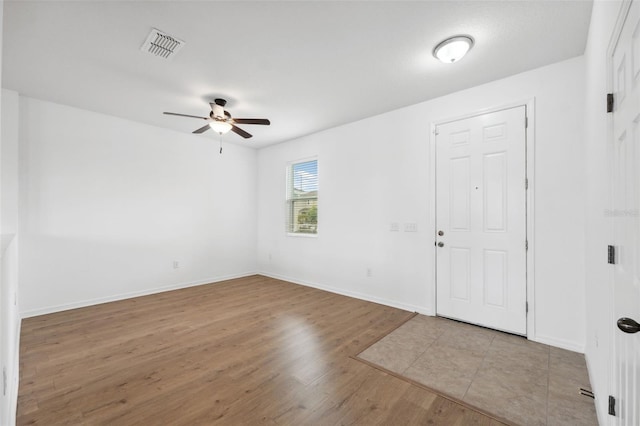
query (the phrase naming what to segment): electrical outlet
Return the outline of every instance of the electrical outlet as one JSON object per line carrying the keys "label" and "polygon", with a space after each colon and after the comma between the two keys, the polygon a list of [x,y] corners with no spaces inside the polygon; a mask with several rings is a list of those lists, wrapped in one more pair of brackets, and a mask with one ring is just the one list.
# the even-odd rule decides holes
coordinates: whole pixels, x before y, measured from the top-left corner
{"label": "electrical outlet", "polygon": [[399,232],[400,229],[399,224],[398,222],[391,222],[390,225],[390,231],[395,232]]}
{"label": "electrical outlet", "polygon": [[178,269],[180,266],[180,265],[179,261],[174,260],[173,263],[173,267],[174,269]]}
{"label": "electrical outlet", "polygon": [[369,266],[366,270],[366,276],[368,277],[372,277],[372,270]]}

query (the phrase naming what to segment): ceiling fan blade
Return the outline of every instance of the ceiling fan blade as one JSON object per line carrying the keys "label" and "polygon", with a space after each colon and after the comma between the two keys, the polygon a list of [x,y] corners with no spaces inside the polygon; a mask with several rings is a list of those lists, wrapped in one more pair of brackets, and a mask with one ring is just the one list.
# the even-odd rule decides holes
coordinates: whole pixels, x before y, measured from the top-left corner
{"label": "ceiling fan blade", "polygon": [[247,139],[252,137],[252,135],[236,126],[232,124],[232,126],[231,130],[242,137]]}
{"label": "ceiling fan blade", "polygon": [[176,113],[169,112],[165,112],[162,114],[169,115],[185,117],[201,119],[208,120],[208,118],[206,117],[195,116],[191,115]]}
{"label": "ceiling fan blade", "polygon": [[270,121],[267,119],[255,119],[239,118],[235,118],[232,120],[236,123],[241,124],[246,124],[265,125],[270,125]]}
{"label": "ceiling fan blade", "polygon": [[204,132],[210,129],[211,128],[208,123],[207,125],[204,126],[192,132],[192,133],[197,134],[203,133]]}

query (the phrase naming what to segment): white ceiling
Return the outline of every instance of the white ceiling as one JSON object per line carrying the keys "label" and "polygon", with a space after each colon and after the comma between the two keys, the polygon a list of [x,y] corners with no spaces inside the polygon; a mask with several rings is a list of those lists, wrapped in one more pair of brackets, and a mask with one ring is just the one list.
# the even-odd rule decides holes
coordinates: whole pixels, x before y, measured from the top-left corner
{"label": "white ceiling", "polygon": [[[34,97],[189,133],[204,124],[197,120],[163,115],[163,110],[201,116],[209,115],[208,102],[219,96],[228,99],[227,108],[235,118],[270,118],[272,126],[241,126],[255,136],[247,141],[232,133],[224,139],[257,148],[392,110],[583,54],[592,6],[591,1],[245,1],[45,1],[4,1],[3,87]],[[431,56],[432,49],[440,40],[456,34],[471,34],[477,43],[469,55],[456,64],[444,65]],[[160,59],[139,50],[153,26],[187,42],[184,48],[170,61]],[[212,131],[195,137],[217,137]]]}

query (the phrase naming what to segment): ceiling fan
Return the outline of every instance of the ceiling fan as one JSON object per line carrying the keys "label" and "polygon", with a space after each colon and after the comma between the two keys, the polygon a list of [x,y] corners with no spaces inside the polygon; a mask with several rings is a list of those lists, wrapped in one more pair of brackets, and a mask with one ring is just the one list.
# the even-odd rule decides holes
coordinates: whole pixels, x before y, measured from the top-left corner
{"label": "ceiling fan", "polygon": [[270,125],[270,120],[264,119],[232,118],[231,114],[223,108],[227,104],[225,99],[219,98],[210,103],[211,111],[208,117],[203,117],[177,113],[167,112],[163,114],[201,119],[208,122],[206,125],[192,132],[195,134],[203,133],[211,128],[219,134],[224,134],[231,130],[235,133],[245,138],[252,138],[251,134],[236,126],[236,124],[245,124]]}

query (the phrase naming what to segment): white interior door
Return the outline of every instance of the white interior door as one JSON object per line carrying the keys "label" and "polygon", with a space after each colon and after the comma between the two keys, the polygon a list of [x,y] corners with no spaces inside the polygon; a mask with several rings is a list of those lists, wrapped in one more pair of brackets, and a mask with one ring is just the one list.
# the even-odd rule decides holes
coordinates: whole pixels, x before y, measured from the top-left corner
{"label": "white interior door", "polygon": [[436,126],[436,221],[437,233],[436,262],[437,314],[443,316],[518,334],[526,335],[526,140],[526,106],[520,106]]}
{"label": "white interior door", "polygon": [[640,326],[634,326],[635,320],[640,322],[640,99],[640,0],[632,2],[611,59],[614,94],[612,176],[613,212],[612,210],[615,257],[613,290],[614,294],[613,343],[613,356],[612,395],[616,398],[614,424],[625,425],[640,425],[640,333],[634,332],[640,330]]}

